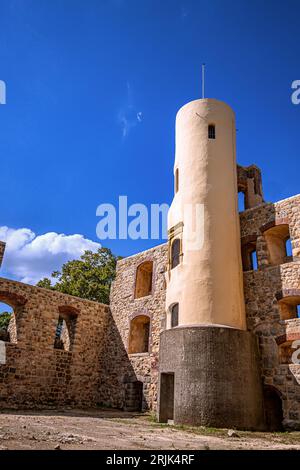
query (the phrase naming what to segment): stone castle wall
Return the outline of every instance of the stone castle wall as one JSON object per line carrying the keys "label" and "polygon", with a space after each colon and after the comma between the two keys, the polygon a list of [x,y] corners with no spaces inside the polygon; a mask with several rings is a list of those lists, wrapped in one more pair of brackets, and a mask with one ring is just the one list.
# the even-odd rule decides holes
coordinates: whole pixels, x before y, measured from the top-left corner
{"label": "stone castle wall", "polygon": [[[122,361],[122,352],[117,353],[119,358],[118,362],[108,360],[113,371],[118,376],[118,382],[115,388],[119,397],[119,405],[123,406],[126,399],[126,384],[136,380],[143,382],[143,409],[149,408],[156,411],[157,399],[158,365],[160,332],[164,329],[165,321],[165,280],[164,275],[167,264],[167,245],[165,244],[124,259],[118,262],[116,279],[112,285],[110,306],[113,318],[122,340],[123,349],[126,353],[127,359]],[[128,350],[131,320],[140,315],[148,315],[150,319],[149,352],[144,353],[128,354]],[[137,268],[145,261],[153,261],[152,288],[151,294],[140,298],[135,298],[135,288]]]}
{"label": "stone castle wall", "polygon": [[[300,247],[300,195],[273,204],[264,204],[258,207],[244,211],[240,215],[241,224],[242,246],[249,241],[256,241],[258,269],[244,272],[244,287],[248,329],[256,334],[260,344],[262,376],[264,384],[277,390],[282,402],[284,422],[285,427],[300,427],[300,364],[283,364],[280,359],[280,346],[288,341],[300,340],[300,318],[294,318],[286,320],[281,319],[279,301],[287,297],[300,295],[300,265],[299,261]],[[264,233],[268,228],[288,223],[291,237],[292,251],[292,257],[287,257],[284,263],[279,265],[271,265],[268,246]]]}
{"label": "stone castle wall", "polygon": [[[0,407],[20,407],[24,408],[56,406],[95,406],[99,400],[99,383],[101,376],[101,358],[104,354],[105,334],[110,318],[109,307],[104,305],[48,290],[0,278],[0,301],[7,303],[14,308],[14,316],[10,326],[11,334],[10,342],[5,342],[6,358],[1,357],[0,372]],[[55,336],[59,315],[64,315],[69,312],[76,323],[75,328],[73,345],[70,351],[54,348]]]}

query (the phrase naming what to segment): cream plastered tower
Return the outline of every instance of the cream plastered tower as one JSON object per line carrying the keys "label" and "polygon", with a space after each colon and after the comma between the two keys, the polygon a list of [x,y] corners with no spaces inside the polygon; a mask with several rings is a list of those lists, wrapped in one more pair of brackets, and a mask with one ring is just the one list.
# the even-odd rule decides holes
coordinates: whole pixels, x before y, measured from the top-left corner
{"label": "cream plastered tower", "polygon": [[264,425],[262,393],[257,346],[254,336],[246,330],[246,321],[244,300],[237,192],[235,118],[234,113],[228,105],[215,99],[200,99],[188,103],[179,110],[176,120],[176,153],[174,170],[175,182],[175,195],[168,215],[169,262],[166,274],[166,328],[161,334],[160,341],[158,418],[162,423],[171,420],[179,424],[185,424],[248,429],[262,429]]}
{"label": "cream plastered tower", "polygon": [[[167,277],[167,327],[171,325],[171,308],[176,302],[179,306],[179,325],[219,324],[245,330],[245,309],[244,305],[239,223],[237,201],[236,148],[236,133],[234,112],[226,103],[212,99],[194,100],[180,109],[176,119],[176,153],[174,171],[176,193],[170,209],[168,218],[170,262]],[[176,238],[180,238],[180,263],[172,269],[172,244]]]}

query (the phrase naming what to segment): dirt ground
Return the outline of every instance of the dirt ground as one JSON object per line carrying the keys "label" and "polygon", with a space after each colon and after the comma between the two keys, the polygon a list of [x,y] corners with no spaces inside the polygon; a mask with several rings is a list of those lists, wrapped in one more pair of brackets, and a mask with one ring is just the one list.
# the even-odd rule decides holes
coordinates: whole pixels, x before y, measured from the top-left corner
{"label": "dirt ground", "polygon": [[65,410],[60,412],[46,411],[35,412],[27,411],[22,412],[4,411],[0,412],[0,450],[11,449],[44,449],[117,450],[131,449],[168,450],[246,449],[300,449],[300,432],[286,433],[254,433],[237,431],[235,437],[228,437],[228,430],[220,430],[208,428],[197,428],[157,424],[149,415],[106,410]]}

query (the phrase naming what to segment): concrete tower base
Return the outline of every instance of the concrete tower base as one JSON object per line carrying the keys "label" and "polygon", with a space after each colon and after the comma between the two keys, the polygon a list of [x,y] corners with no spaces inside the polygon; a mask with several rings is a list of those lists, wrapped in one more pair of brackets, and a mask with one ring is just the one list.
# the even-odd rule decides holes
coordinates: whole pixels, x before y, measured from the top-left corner
{"label": "concrete tower base", "polygon": [[161,335],[160,344],[160,373],[158,419],[161,423],[173,419],[175,424],[184,424],[254,430],[260,430],[264,428],[263,400],[256,340],[252,334],[246,331],[215,325],[217,326],[196,326],[178,327],[164,331]]}

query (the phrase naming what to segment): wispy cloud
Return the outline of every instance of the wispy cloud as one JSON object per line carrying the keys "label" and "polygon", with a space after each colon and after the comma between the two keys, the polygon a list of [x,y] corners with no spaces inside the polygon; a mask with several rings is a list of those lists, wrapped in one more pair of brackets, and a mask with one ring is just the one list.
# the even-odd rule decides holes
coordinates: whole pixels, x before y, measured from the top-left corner
{"label": "wispy cloud", "polygon": [[129,83],[127,83],[127,96],[125,105],[120,108],[118,115],[118,121],[121,127],[122,133],[122,137],[125,138],[129,135],[130,131],[143,121],[143,115],[142,111],[137,108],[134,103],[133,94],[132,89]]}
{"label": "wispy cloud", "polygon": [[87,250],[96,251],[102,245],[85,238],[79,234],[67,235],[50,232],[40,235],[36,235],[31,229],[25,228],[15,229],[4,226],[0,226],[0,240],[6,242],[6,250],[3,265],[3,269],[9,276],[26,283],[34,284],[44,277],[50,277],[52,272],[61,268],[62,264],[70,260],[77,259]]}
{"label": "wispy cloud", "polygon": [[185,5],[182,5],[181,8],[181,19],[184,20],[188,17],[189,13],[189,11]]}

